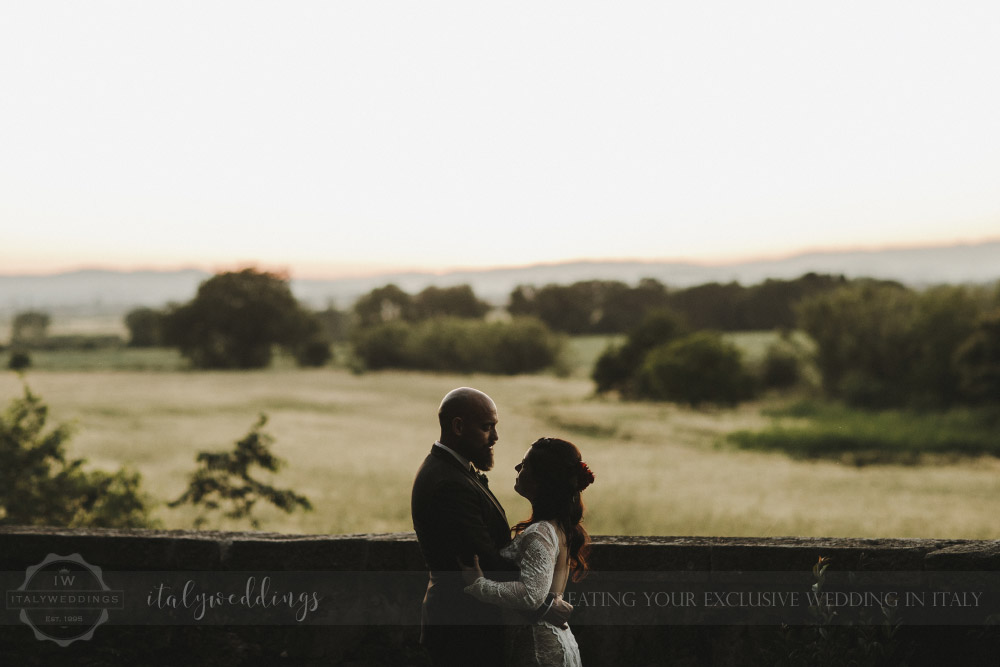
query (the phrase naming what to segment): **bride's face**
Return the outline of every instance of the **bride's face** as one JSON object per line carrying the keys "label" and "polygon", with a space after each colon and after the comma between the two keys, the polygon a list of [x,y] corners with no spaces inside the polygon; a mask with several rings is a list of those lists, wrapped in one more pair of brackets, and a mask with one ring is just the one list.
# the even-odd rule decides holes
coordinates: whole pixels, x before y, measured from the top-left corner
{"label": "bride's face", "polygon": [[535,495],[536,487],[536,483],[531,473],[530,464],[527,459],[530,449],[525,454],[521,462],[514,467],[518,474],[515,480],[514,489],[521,496],[531,501]]}

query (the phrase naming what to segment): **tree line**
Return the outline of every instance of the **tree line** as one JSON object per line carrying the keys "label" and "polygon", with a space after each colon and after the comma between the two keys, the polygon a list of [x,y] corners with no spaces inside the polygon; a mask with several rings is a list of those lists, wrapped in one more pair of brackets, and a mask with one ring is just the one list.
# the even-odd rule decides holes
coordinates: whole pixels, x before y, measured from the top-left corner
{"label": "tree line", "polygon": [[[854,405],[876,407],[907,405],[941,407],[1000,398],[1000,287],[946,286],[917,290],[892,282],[809,273],[793,280],[768,280],[753,286],[713,283],[673,290],[650,278],[631,286],[617,281],[582,281],[567,285],[517,285],[503,309],[478,298],[470,286],[429,287],[413,295],[390,283],[359,297],[350,310],[310,310],[293,298],[286,275],[246,270],[218,274],[202,283],[192,301],[159,309],[139,308],[125,316],[132,346],[174,346],[197,368],[259,368],[269,365],[275,347],[285,348],[302,366],[322,366],[332,359],[332,343],[343,342],[355,370],[390,368],[514,374],[536,372],[559,364],[567,334],[626,334],[625,342],[602,353],[592,373],[598,392],[616,391],[626,397],[728,403],[744,400],[763,388],[794,385],[808,356],[817,365],[826,394]],[[753,377],[736,349],[718,335],[719,331],[804,330],[816,344],[809,356],[787,336],[771,349]],[[47,314],[30,311],[14,318],[12,353],[49,346]]]}

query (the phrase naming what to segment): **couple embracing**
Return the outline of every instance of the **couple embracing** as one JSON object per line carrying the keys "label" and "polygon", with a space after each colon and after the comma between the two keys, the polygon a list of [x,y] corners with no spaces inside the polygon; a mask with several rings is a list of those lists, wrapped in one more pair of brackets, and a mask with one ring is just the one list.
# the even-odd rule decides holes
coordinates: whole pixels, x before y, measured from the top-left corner
{"label": "couple embracing", "polygon": [[438,411],[441,434],[415,476],[411,501],[413,523],[430,576],[422,610],[422,641],[436,665],[556,665],[580,665],[580,655],[575,639],[566,622],[573,608],[561,598],[569,577],[581,577],[586,570],[587,533],[580,524],[583,512],[581,493],[595,479],[574,445],[561,439],[541,438],[533,443],[518,466],[514,490],[531,502],[532,516],[511,528],[501,504],[491,492],[483,472],[493,468],[493,447],[498,439],[496,405],[486,394],[466,386],[447,393]]}

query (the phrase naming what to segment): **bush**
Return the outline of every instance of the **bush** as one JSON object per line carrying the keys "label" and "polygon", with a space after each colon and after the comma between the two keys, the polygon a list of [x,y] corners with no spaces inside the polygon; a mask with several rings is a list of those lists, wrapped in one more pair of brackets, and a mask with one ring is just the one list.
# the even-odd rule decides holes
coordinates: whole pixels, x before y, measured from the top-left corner
{"label": "bush", "polygon": [[953,458],[988,456],[1000,457],[1000,441],[995,437],[1000,423],[1000,411],[994,408],[960,409],[931,413],[921,410],[889,410],[877,411],[853,409],[839,403],[807,401],[793,404],[768,413],[774,420],[770,426],[758,431],[736,431],[727,436],[728,441],[742,448],[769,451],[781,451],[796,459],[827,459],[850,463],[858,466],[876,464],[916,464],[929,455]]}
{"label": "bush", "polygon": [[130,333],[128,347],[155,347],[163,344],[163,325],[164,313],[150,308],[143,307],[132,310],[125,315],[125,324]]}
{"label": "bush", "polygon": [[720,335],[709,332],[699,332],[656,348],[648,353],[636,379],[636,391],[640,397],[658,400],[666,400],[698,405],[706,402],[728,405],[734,404],[753,396],[753,380],[744,368],[739,350],[722,339]]}
{"label": "bush", "polygon": [[762,386],[766,388],[785,389],[794,386],[800,381],[802,376],[801,367],[801,361],[796,351],[786,344],[779,343],[770,346],[763,361],[760,372]]}
{"label": "bush", "polygon": [[619,390],[626,394],[634,393],[633,383],[647,353],[654,348],[675,339],[682,334],[685,328],[679,318],[670,311],[658,310],[647,314],[638,326],[630,332],[626,343],[619,348],[611,347],[607,348],[596,363],[592,375],[599,393],[614,390]]}
{"label": "bush", "polygon": [[[188,489],[177,499],[168,503],[169,507],[174,508],[184,504],[191,504],[208,512],[221,511],[227,519],[248,519],[254,529],[259,528],[259,520],[253,514],[254,508],[260,500],[288,513],[300,508],[306,511],[313,510],[309,500],[291,490],[276,488],[251,476],[250,468],[257,467],[269,472],[276,472],[284,465],[284,461],[274,456],[269,450],[274,438],[262,430],[268,419],[262,414],[246,436],[237,442],[230,452],[201,452],[195,457],[200,466],[190,475]],[[195,519],[195,527],[200,529],[208,520],[204,514]]]}
{"label": "bush", "polygon": [[19,351],[17,352],[12,352],[8,362],[8,369],[15,371],[23,371],[31,366],[31,358],[27,352]]}
{"label": "bush", "polygon": [[354,331],[354,353],[369,370],[396,368],[444,371],[462,373],[479,372],[510,375],[540,371],[556,363],[565,341],[550,331],[543,323],[531,318],[516,318],[509,322],[487,322],[476,320],[447,317],[427,320],[417,323],[394,321]]}
{"label": "bush", "polygon": [[321,339],[313,339],[296,348],[295,353],[295,358],[298,365],[302,367],[309,367],[316,368],[324,366],[332,360],[333,355],[329,341]]}
{"label": "bush", "polygon": [[509,375],[535,372],[554,365],[561,354],[565,340],[553,332],[542,322],[533,318],[516,318],[510,322],[495,322],[487,325],[487,334],[485,341],[484,357],[489,360],[487,372]]}
{"label": "bush", "polygon": [[29,525],[48,525],[72,527],[151,527],[148,502],[141,490],[140,474],[123,468],[113,473],[82,470],[86,459],[67,459],[65,444],[71,432],[65,424],[46,431],[48,407],[25,386],[23,398],[12,401],[0,419],[0,524]]}
{"label": "bush", "polygon": [[407,349],[411,336],[412,326],[400,321],[394,321],[354,331],[352,337],[355,355],[367,369],[374,370],[389,368],[411,368],[411,356]]}

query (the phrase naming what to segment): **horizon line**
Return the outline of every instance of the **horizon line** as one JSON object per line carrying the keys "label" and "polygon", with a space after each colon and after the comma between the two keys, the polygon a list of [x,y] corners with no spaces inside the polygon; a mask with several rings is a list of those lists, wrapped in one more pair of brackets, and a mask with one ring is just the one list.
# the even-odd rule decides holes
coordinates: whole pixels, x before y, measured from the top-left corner
{"label": "horizon line", "polygon": [[[42,271],[0,272],[0,277],[50,277],[87,272],[126,273],[175,273],[191,271],[213,274],[250,268],[286,275],[289,280],[345,280],[375,278],[382,276],[409,275],[445,276],[457,273],[479,273],[565,266],[576,264],[679,264],[703,267],[721,267],[764,262],[775,262],[812,255],[858,253],[871,253],[929,249],[945,249],[983,245],[1000,242],[1000,235],[973,240],[961,240],[949,242],[927,242],[865,245],[859,244],[828,246],[805,246],[791,251],[752,255],[732,255],[709,258],[662,257],[658,258],[614,257],[584,257],[523,263],[480,266],[457,265],[441,269],[404,265],[394,268],[383,266],[357,272],[317,275],[315,271],[306,271],[297,276],[288,263],[249,260],[229,262],[170,264],[122,268],[98,264],[84,264],[73,267]],[[316,265],[315,261],[302,263]]]}

